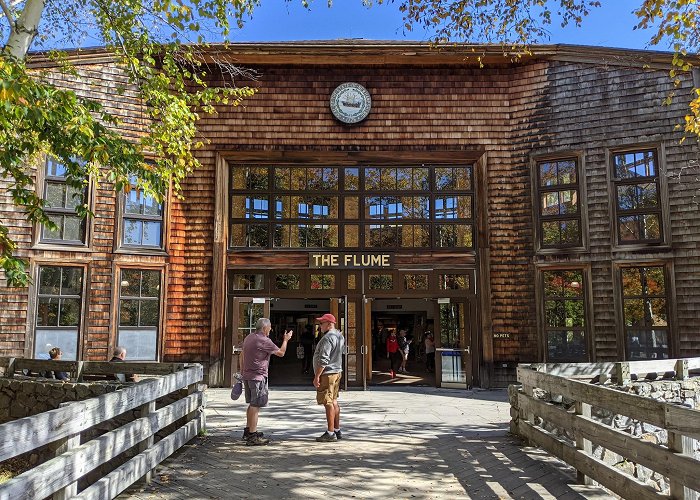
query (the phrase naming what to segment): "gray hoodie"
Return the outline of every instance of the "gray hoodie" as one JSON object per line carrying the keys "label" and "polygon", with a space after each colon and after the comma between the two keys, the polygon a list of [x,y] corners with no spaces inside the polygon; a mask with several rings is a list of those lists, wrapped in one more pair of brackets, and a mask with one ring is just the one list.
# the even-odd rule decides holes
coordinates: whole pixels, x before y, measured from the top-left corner
{"label": "gray hoodie", "polygon": [[337,373],[342,372],[342,366],[345,341],[341,332],[335,329],[331,329],[320,339],[316,347],[313,359],[313,363],[314,371],[321,366],[326,366],[322,374]]}

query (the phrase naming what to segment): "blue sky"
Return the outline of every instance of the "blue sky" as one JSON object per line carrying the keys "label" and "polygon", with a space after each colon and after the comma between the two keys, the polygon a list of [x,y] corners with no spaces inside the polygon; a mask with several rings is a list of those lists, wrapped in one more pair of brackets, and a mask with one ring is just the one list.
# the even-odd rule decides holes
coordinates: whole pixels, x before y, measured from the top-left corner
{"label": "blue sky", "polygon": [[[312,0],[311,10],[304,9],[297,0],[287,3],[282,0],[262,0],[262,4],[254,13],[243,29],[232,34],[233,41],[241,42],[268,41],[317,40],[347,38],[360,38],[378,40],[413,40],[424,41],[429,39],[430,34],[423,31],[403,33],[401,16],[396,3],[377,5],[367,8],[362,6],[361,0],[335,0],[334,5],[329,9],[325,0]],[[631,12],[642,0],[602,0],[603,5],[586,18],[582,27],[552,28],[552,37],[544,43],[563,43],[641,49],[646,49],[651,33],[633,29],[636,17]],[[667,50],[666,46],[651,47],[656,50]]]}

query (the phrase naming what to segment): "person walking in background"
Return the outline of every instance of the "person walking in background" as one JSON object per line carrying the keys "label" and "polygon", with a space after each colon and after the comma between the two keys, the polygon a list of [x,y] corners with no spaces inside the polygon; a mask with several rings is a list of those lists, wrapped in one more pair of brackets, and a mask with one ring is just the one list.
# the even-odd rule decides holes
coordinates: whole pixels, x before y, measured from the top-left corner
{"label": "person walking in background", "polygon": [[308,374],[310,370],[312,365],[313,349],[313,345],[315,338],[312,325],[308,324],[305,327],[300,339],[300,342],[303,348],[304,356],[302,360],[302,374]]}
{"label": "person walking in background", "polygon": [[396,378],[396,373],[400,366],[402,361],[402,356],[400,350],[395,330],[391,330],[386,340],[386,348],[387,356],[390,361],[390,374],[391,378]]}
{"label": "person walking in background", "polygon": [[435,343],[433,334],[430,332],[426,332],[424,343],[425,344],[426,362],[426,371],[430,373],[434,373],[435,369]]}
{"label": "person walking in background", "polygon": [[[114,350],[112,359],[110,359],[110,362],[122,362],[126,359],[127,349],[121,346],[117,346]],[[128,374],[118,373],[114,375],[116,379],[122,382],[137,382],[137,377],[133,374]]]}
{"label": "person walking in background", "polygon": [[327,430],[320,436],[315,439],[320,442],[330,442],[342,439],[342,434],[340,426],[340,407],[338,401],[345,341],[343,335],[335,327],[336,319],[334,315],[328,313],[316,319],[320,326],[322,336],[317,344],[313,359],[314,376],[313,384],[317,391],[317,403],[324,406],[327,423]]}
{"label": "person walking in background", "polygon": [[256,330],[248,335],[244,340],[240,355],[241,373],[245,395],[245,401],[249,404],[246,414],[246,425],[243,435],[246,445],[253,446],[265,445],[269,443],[269,439],[263,437],[263,433],[257,431],[257,427],[260,408],[267,406],[269,390],[268,385],[268,375],[269,363],[271,354],[282,358],[285,354],[287,346],[293,334],[292,330],[284,331],[282,344],[279,348],[269,337],[271,329],[271,321],[267,318],[259,318],[256,324]]}
{"label": "person walking in background", "polygon": [[399,372],[404,373],[408,373],[406,368],[406,364],[408,359],[410,347],[412,340],[406,339],[407,331],[404,329],[400,329],[397,341],[398,341],[399,349],[401,356],[401,361],[399,369]]}

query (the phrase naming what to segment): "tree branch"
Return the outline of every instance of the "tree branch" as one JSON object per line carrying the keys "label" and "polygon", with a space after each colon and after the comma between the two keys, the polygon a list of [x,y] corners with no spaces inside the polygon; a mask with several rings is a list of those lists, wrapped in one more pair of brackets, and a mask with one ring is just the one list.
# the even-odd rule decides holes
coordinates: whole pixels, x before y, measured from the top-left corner
{"label": "tree branch", "polygon": [[0,0],[0,7],[1,7],[4,14],[7,18],[10,25],[11,29],[15,30],[14,29],[15,20],[9,7],[6,3],[5,0]]}

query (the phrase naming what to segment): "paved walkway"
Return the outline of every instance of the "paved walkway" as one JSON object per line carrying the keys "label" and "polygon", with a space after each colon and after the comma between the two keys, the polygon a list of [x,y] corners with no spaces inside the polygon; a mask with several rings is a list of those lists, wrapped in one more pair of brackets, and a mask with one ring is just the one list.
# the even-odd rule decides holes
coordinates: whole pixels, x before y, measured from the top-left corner
{"label": "paved walkway", "polygon": [[244,425],[246,405],[241,401],[231,402],[228,389],[207,390],[207,435],[192,441],[158,468],[153,485],[132,487],[120,499],[284,499],[288,498],[473,499],[543,498],[552,499],[612,498],[598,489],[575,484],[573,470],[536,449],[520,447],[516,439],[508,434],[509,408],[505,391],[463,391],[429,388],[395,387],[341,393],[341,422],[345,440],[333,443],[317,443],[314,439],[326,429],[323,409],[315,405],[313,388],[272,389],[270,396],[270,407],[262,410],[258,428],[274,440],[269,446],[247,447],[240,439]]}

